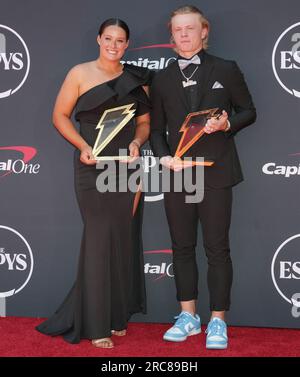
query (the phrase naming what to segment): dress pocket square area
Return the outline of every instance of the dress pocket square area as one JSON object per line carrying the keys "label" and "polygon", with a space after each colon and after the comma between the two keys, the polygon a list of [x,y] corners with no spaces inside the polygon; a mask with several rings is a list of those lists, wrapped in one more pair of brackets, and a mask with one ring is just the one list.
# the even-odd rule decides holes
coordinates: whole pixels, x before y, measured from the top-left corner
{"label": "dress pocket square area", "polygon": [[217,81],[213,84],[212,89],[217,89],[224,88],[222,84]]}

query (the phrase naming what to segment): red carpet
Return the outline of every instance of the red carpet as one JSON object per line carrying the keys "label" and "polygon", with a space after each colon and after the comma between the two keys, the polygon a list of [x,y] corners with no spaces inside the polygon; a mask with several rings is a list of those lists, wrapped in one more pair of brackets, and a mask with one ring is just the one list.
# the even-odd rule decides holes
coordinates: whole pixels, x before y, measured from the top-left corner
{"label": "red carpet", "polygon": [[37,332],[34,327],[43,320],[32,318],[0,317],[0,356],[28,356],[43,357],[52,356],[56,357],[61,356],[75,357],[79,356],[131,357],[210,357],[218,356],[243,357],[275,357],[300,356],[300,330],[255,328],[229,327],[228,332],[230,344],[228,350],[206,350],[204,328],[201,334],[188,338],[187,342],[179,343],[166,342],[162,340],[162,335],[169,325],[165,324],[130,323],[126,337],[113,337],[115,345],[113,349],[105,350],[93,347],[88,340],[83,340],[80,344],[72,345],[67,343],[60,337],[49,337]]}

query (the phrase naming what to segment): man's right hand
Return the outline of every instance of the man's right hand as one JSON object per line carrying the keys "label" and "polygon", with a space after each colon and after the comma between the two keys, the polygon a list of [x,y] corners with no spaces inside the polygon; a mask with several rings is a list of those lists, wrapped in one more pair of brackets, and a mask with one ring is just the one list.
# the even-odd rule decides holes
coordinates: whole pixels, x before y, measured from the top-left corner
{"label": "man's right hand", "polygon": [[172,164],[173,160],[174,159],[170,156],[165,156],[161,158],[160,159],[160,163],[164,166],[170,169],[171,169]]}
{"label": "man's right hand", "polygon": [[164,166],[176,172],[178,172],[185,168],[189,167],[192,165],[184,164],[183,162],[179,157],[165,156],[160,159],[160,163]]}

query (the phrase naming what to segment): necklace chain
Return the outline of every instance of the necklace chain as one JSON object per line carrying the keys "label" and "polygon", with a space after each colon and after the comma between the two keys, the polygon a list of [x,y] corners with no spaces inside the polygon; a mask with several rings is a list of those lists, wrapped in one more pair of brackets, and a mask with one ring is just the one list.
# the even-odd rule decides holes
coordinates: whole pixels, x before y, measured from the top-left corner
{"label": "necklace chain", "polygon": [[181,67],[180,70],[183,76],[186,80],[188,82],[193,76],[198,69],[199,67],[199,65],[197,65],[197,66],[190,76],[188,77],[186,77],[182,70],[181,71]]}

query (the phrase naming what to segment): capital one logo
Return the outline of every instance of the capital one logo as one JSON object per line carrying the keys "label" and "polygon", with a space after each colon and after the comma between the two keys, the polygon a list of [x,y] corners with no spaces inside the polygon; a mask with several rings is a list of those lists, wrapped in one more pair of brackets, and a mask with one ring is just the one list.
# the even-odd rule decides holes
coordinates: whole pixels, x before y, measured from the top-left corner
{"label": "capital one logo", "polygon": [[[126,60],[122,60],[122,63],[130,64],[142,67],[146,67],[151,70],[159,70],[165,68],[177,58],[174,56],[173,49],[174,45],[170,44],[156,44],[154,45],[150,45],[133,48],[127,50],[126,56]],[[164,56],[160,56],[157,51],[162,49],[164,52]]]}
{"label": "capital one logo", "polygon": [[[267,175],[269,175],[286,178],[289,179],[300,176],[300,163],[298,162],[294,162],[293,160],[293,164],[289,163],[288,165],[285,161],[285,163],[269,162],[265,163],[262,167],[262,172]],[[300,153],[299,152],[297,153],[289,154],[289,157],[295,157],[299,160]]]}
{"label": "capital one logo", "polygon": [[7,97],[17,92],[23,85],[27,79],[30,67],[30,57],[28,49],[22,37],[14,30],[4,25],[0,25],[0,75],[1,79],[0,84],[0,99]]}
{"label": "capital one logo", "polygon": [[8,297],[16,294],[23,290],[28,283],[32,275],[34,262],[33,258],[33,254],[30,246],[26,239],[18,232],[14,229],[6,226],[0,225],[0,298]]}
{"label": "capital one logo", "polygon": [[[144,264],[144,272],[145,274],[153,277],[152,281],[157,281],[167,277],[172,278],[174,277],[173,270],[173,263],[168,261],[165,257],[162,260],[162,256],[168,255],[172,255],[172,250],[170,249],[166,249],[162,250],[156,250],[146,251],[145,250],[144,255],[150,255],[152,256],[151,261]],[[153,255],[159,256],[159,258],[152,257],[155,256]]]}
{"label": "capital one logo", "polygon": [[277,40],[274,47],[272,55],[272,66],[274,74],[278,82],[284,90],[295,97],[300,98],[300,83],[299,79],[300,61],[300,22],[298,22],[284,30]]}
{"label": "capital one logo", "polygon": [[300,233],[287,239],[279,246],[274,255],[271,266],[271,274],[274,286],[281,297],[292,306],[291,312],[292,316],[296,318],[300,317]]}
{"label": "capital one logo", "polygon": [[[35,148],[27,146],[7,146],[3,147],[0,147],[0,183],[1,179],[13,173],[16,174],[28,174],[32,175],[39,174],[40,164],[36,163],[28,163],[36,156],[37,152]],[[14,158],[15,154],[18,158]],[[21,153],[21,159],[19,157]]]}

